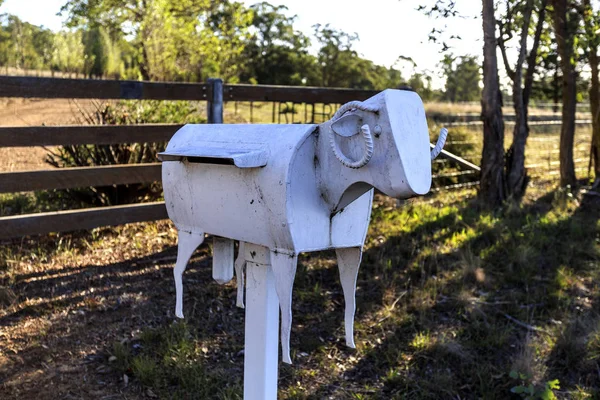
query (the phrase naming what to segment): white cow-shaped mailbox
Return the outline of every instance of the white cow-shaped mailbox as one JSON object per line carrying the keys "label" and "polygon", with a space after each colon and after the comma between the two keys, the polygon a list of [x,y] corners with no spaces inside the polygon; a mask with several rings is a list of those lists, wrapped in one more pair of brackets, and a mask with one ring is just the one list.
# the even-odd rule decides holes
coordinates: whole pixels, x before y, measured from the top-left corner
{"label": "white cow-shaped mailbox", "polygon": [[320,124],[266,125],[186,125],[175,134],[160,157],[163,162],[163,185],[167,210],[179,233],[179,246],[175,274],[177,298],[176,315],[182,318],[182,274],[194,250],[202,243],[206,232],[215,236],[213,275],[218,282],[226,282],[234,276],[233,240],[240,240],[240,254],[235,264],[238,281],[238,305],[243,306],[243,266],[246,261],[271,264],[281,315],[282,359],[290,364],[289,341],[292,318],[291,314],[292,290],[299,253],[335,249],[345,298],[346,343],[354,348],[353,325],[356,280],[369,221],[374,187],[393,198],[407,198],[428,193],[431,182],[431,160],[441,149],[445,140],[445,129],[431,154],[424,106],[418,95],[412,91],[386,90],[363,102],[351,102],[341,107],[330,121]]}

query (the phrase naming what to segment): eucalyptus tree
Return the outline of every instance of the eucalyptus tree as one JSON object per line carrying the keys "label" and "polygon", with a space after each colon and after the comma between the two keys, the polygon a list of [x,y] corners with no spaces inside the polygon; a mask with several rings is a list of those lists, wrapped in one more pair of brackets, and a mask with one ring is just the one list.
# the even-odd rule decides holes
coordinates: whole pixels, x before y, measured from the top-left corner
{"label": "eucalyptus tree", "polygon": [[[486,205],[494,207],[501,205],[506,198],[506,179],[504,167],[504,124],[502,110],[502,97],[498,72],[497,43],[496,28],[497,24],[494,0],[482,0],[482,11],[481,15],[483,38],[483,89],[481,99],[483,130],[483,148],[481,161],[480,184],[478,196]],[[442,18],[457,17],[458,13],[455,0],[435,0],[434,6],[419,6],[420,10],[424,11],[427,15]],[[442,32],[434,28],[429,38],[437,41]],[[443,51],[448,50],[449,46],[443,41]]]}
{"label": "eucalyptus tree", "polygon": [[576,183],[576,179],[573,155],[573,149],[575,129],[575,121],[577,98],[577,76],[575,66],[575,39],[579,24],[580,14],[576,12],[574,4],[568,0],[551,0],[555,36],[557,44],[562,74],[562,116],[560,138],[560,185],[573,187]]}
{"label": "eucalyptus tree", "polygon": [[74,72],[76,75],[84,72],[84,63],[85,59],[84,54],[83,36],[81,30],[69,31],[64,30],[57,33],[54,37],[54,43],[51,64],[51,70],[54,72],[59,71],[68,73],[70,77]]}
{"label": "eucalyptus tree", "polygon": [[[484,124],[484,143],[482,156],[480,196],[488,205],[497,206],[507,199],[519,201],[525,193],[528,179],[525,167],[525,148],[529,132],[528,119],[528,107],[534,83],[534,75],[538,66],[540,41],[547,29],[546,16],[549,0],[502,0],[498,2],[491,0],[482,0],[483,64],[484,88],[482,94],[482,117]],[[512,96],[516,118],[512,142],[505,156],[504,147],[504,126],[502,112],[502,100],[499,81],[497,47],[501,50],[503,66],[512,84]],[[455,2],[451,0],[437,0],[433,8],[423,8],[427,13],[444,17],[456,16]],[[513,38],[517,38],[516,59],[511,62],[507,48]],[[435,36],[440,32],[431,32]]]}
{"label": "eucalyptus tree", "polygon": [[461,56],[457,57],[450,54],[446,54],[440,63],[444,75],[446,79],[444,96],[444,100],[452,102],[463,101],[478,101],[481,97],[481,91],[479,85],[481,81],[481,67],[476,56]]}
{"label": "eucalyptus tree", "polygon": [[[515,116],[515,125],[513,131],[513,139],[507,154],[505,166],[507,196],[518,201],[524,195],[529,178],[525,166],[525,148],[529,133],[528,116],[528,107],[533,85],[535,71],[537,66],[540,41],[544,27],[547,5],[547,0],[505,0],[505,13],[498,18],[497,23],[499,30],[498,45],[500,49],[506,73],[512,82],[512,97]],[[507,43],[518,32],[518,39],[517,60],[512,66],[507,53]],[[531,26],[533,17],[536,19],[531,48],[528,53],[527,44],[531,36]]]}
{"label": "eucalyptus tree", "polygon": [[598,48],[600,44],[600,14],[599,10],[594,10],[590,0],[583,0],[581,10],[584,28],[583,45],[590,68],[590,85],[589,92],[590,106],[592,118],[592,135],[590,151],[590,162],[589,169],[593,164],[595,179],[593,187],[598,187],[600,184],[600,94],[599,71],[599,63]]}

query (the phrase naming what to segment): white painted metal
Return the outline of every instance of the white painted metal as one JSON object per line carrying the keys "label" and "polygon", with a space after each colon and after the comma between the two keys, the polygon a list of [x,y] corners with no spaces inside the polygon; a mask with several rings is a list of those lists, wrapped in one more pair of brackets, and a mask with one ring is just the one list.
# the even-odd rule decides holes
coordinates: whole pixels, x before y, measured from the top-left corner
{"label": "white painted metal", "polygon": [[236,306],[240,308],[244,308],[244,290],[245,274],[244,272],[246,264],[245,257],[245,243],[240,241],[238,251],[238,256],[235,261],[235,269],[237,288],[237,293]]}
{"label": "white painted metal", "polygon": [[[277,341],[277,323],[272,315],[276,297],[281,310],[282,361],[291,363],[289,344],[292,316],[292,292],[298,253],[336,248],[345,302],[346,343],[354,348],[353,329],[356,279],[369,222],[374,187],[393,198],[405,198],[428,193],[431,182],[431,160],[429,137],[423,104],[417,94],[408,91],[386,90],[363,102],[352,102],[343,106],[331,120],[319,125],[186,125],[176,133],[163,154],[163,186],[168,214],[183,237],[184,233],[197,238],[205,232],[221,237],[240,241],[240,253],[234,264],[238,282],[237,305],[244,308],[244,266],[247,270],[245,383],[253,385],[260,380],[262,388],[277,379],[277,371],[272,369],[273,357],[277,358],[277,350],[259,343],[253,332]],[[232,246],[215,252],[215,279],[231,280],[233,257]],[[187,244],[180,239],[185,248],[179,252],[176,271],[182,271],[195,241]],[[251,400],[271,398],[262,389],[245,399]],[[181,305],[180,274],[177,307]],[[248,377],[257,371],[261,373],[249,382]]]}
{"label": "white painted metal", "polygon": [[182,276],[188,262],[196,248],[204,241],[204,233],[199,231],[189,232],[178,230],[178,254],[176,264],[174,270],[174,277],[176,289],[176,316],[179,318],[183,318],[182,306],[183,302],[183,293]]}
{"label": "white painted metal", "polygon": [[217,237],[213,237],[213,279],[220,284],[228,283],[233,278],[234,266],[234,240]]}
{"label": "white painted metal", "polygon": [[277,398],[278,359],[278,331],[279,315],[278,302],[272,268],[268,262],[269,252],[267,248],[263,260],[247,261],[246,305],[244,371],[244,400],[273,400]]}
{"label": "white painted metal", "polygon": [[266,165],[268,158],[268,153],[263,148],[250,144],[244,144],[235,149],[226,148],[222,143],[204,143],[199,145],[196,143],[183,143],[178,143],[168,154],[162,153],[158,156],[161,161],[181,161],[185,158],[197,159],[201,162],[206,162],[232,164],[239,168],[253,168],[262,167]]}
{"label": "white painted metal", "polygon": [[353,329],[354,316],[356,308],[355,298],[356,284],[359,268],[362,256],[362,247],[353,247],[351,248],[340,248],[336,249],[340,278],[345,300],[345,331],[346,345],[352,348],[355,348]]}

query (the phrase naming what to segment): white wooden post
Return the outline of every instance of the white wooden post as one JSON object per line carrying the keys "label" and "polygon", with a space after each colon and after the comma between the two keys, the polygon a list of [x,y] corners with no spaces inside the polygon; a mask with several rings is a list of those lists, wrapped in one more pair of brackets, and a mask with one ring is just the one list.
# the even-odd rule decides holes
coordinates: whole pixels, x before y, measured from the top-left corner
{"label": "white wooden post", "polygon": [[279,305],[272,268],[270,261],[269,249],[261,246],[246,244],[245,249],[247,263],[246,264],[245,344],[244,367],[244,400],[275,400],[277,396],[279,335]]}

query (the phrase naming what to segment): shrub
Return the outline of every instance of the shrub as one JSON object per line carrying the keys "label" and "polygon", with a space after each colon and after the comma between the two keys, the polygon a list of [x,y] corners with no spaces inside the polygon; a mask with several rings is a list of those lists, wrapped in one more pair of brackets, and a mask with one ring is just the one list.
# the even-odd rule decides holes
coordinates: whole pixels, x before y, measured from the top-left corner
{"label": "shrub", "polygon": [[[163,102],[159,101],[121,101],[116,103],[94,103],[95,110],[91,112],[81,112],[82,117],[80,123],[92,125],[121,125],[155,123],[200,123],[205,121],[198,112],[198,104],[186,101]],[[104,145],[74,145],[62,146],[55,150],[50,150],[46,158],[46,162],[55,167],[60,168],[128,164],[152,163],[157,161],[156,154],[164,149],[166,143],[128,143]],[[162,192],[160,183],[155,182],[87,188],[68,189],[54,192],[56,198],[67,198],[76,203],[73,207],[87,205],[102,206],[153,201],[161,197]]]}

